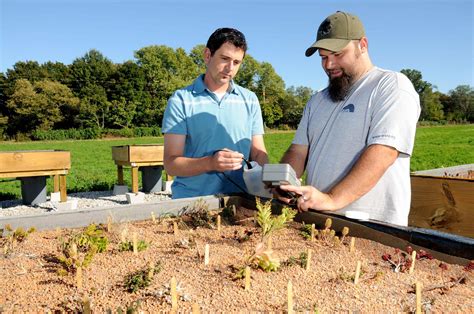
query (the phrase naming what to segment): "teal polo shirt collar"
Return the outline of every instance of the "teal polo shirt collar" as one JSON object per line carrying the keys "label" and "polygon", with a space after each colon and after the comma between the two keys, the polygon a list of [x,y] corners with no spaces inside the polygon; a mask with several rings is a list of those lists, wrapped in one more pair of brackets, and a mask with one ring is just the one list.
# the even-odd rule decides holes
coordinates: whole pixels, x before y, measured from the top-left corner
{"label": "teal polo shirt collar", "polygon": [[[204,74],[201,74],[200,76],[196,78],[193,84],[193,92],[194,94],[198,94],[202,93],[207,90],[208,91],[210,92],[204,82]],[[228,93],[232,93],[238,95],[239,95],[238,89],[235,88],[233,80],[231,80],[230,83],[229,87],[227,91]]]}

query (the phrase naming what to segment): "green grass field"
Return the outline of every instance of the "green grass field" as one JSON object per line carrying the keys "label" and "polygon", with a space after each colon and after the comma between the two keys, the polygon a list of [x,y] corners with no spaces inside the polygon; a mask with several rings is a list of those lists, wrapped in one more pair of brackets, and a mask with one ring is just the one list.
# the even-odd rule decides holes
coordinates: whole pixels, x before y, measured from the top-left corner
{"label": "green grass field", "polygon": [[[121,145],[144,144],[163,144],[163,138],[133,138],[135,139],[65,141],[43,142],[0,142],[0,151],[35,150],[50,150],[55,149],[71,151],[72,165],[70,173],[67,177],[68,192],[74,192],[96,190],[110,190],[117,181],[116,167],[112,159],[111,147]],[[414,152],[411,161],[411,171],[445,167],[463,164],[474,163],[474,125],[459,125],[457,126],[427,127],[418,128],[417,132]],[[265,142],[272,163],[278,162],[281,157],[292,141],[294,132],[275,132],[265,135]],[[20,180],[0,179],[0,200],[20,198]],[[131,186],[130,172],[127,168],[124,172],[126,183]],[[52,190],[52,180],[48,180],[48,191]]]}

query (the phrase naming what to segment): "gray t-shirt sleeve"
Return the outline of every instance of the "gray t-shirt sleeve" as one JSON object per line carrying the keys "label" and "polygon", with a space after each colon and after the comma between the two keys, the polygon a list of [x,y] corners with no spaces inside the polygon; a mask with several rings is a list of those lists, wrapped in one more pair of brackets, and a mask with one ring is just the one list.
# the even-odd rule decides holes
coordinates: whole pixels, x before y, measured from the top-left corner
{"label": "gray t-shirt sleeve", "polygon": [[308,138],[309,132],[308,132],[310,116],[311,108],[314,104],[315,95],[313,95],[305,106],[302,117],[299,124],[293,140],[292,144],[304,145],[309,146],[309,136]]}
{"label": "gray t-shirt sleeve", "polygon": [[414,89],[412,84],[407,77],[400,73],[394,73],[387,76],[381,81],[375,94],[374,93],[375,100],[371,118],[372,120],[367,140],[367,145],[380,144],[390,146],[396,149],[401,153],[408,156],[412,154],[414,143],[414,137],[416,130],[416,125],[420,112],[419,96]]}

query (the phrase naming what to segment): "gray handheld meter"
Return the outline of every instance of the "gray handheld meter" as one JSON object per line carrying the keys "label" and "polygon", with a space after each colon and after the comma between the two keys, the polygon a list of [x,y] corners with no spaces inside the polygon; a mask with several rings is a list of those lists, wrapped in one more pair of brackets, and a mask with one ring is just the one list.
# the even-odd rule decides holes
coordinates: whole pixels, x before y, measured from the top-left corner
{"label": "gray handheld meter", "polygon": [[288,184],[296,186],[301,186],[300,180],[298,179],[294,170],[289,164],[266,164],[263,166],[262,177],[262,181],[267,185],[271,187],[278,187],[282,185]]}

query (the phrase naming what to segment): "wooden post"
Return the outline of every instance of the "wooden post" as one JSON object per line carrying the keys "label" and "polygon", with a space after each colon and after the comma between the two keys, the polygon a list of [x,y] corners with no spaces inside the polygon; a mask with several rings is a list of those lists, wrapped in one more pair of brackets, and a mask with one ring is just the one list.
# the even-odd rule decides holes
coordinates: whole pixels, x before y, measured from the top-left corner
{"label": "wooden post", "polygon": [[209,263],[209,244],[206,244],[205,247],[204,260],[204,264],[207,266]]}
{"label": "wooden post", "polygon": [[421,306],[422,300],[422,295],[421,297],[422,289],[422,285],[421,283],[417,281],[415,284],[416,296],[416,314],[421,314],[422,312]]}
{"label": "wooden post", "polygon": [[246,266],[245,271],[245,291],[250,291],[250,267],[248,266]]}
{"label": "wooden post", "polygon": [[59,175],[57,174],[53,176],[53,192],[57,192],[60,191],[60,182]]}
{"label": "wooden post", "polygon": [[132,191],[133,193],[137,193],[138,191],[138,167],[133,167],[133,165],[131,169],[132,183]]}
{"label": "wooden post", "polygon": [[357,261],[356,270],[354,280],[354,284],[358,284],[359,280],[361,265],[361,261]]}
{"label": "wooden post", "polygon": [[307,250],[307,255],[305,269],[307,272],[310,268],[312,254],[312,250],[310,249]]}
{"label": "wooden post", "polygon": [[221,231],[221,216],[219,215],[217,215],[217,231]]}
{"label": "wooden post", "polygon": [[120,185],[124,185],[124,179],[123,170],[123,166],[119,165],[118,164],[117,168],[118,184]]}
{"label": "wooden post", "polygon": [[413,250],[411,256],[411,263],[409,271],[409,274],[412,274],[414,270],[416,258],[416,252],[417,251]]}
{"label": "wooden post", "polygon": [[60,201],[62,202],[66,202],[67,200],[67,196],[66,179],[66,175],[60,175],[59,179],[60,181]]}
{"label": "wooden post", "polygon": [[293,289],[291,279],[289,282],[288,280],[287,291],[288,314],[292,314],[294,313],[293,310]]}
{"label": "wooden post", "polygon": [[137,234],[135,231],[132,236],[133,250],[134,255],[138,255],[138,243]]}
{"label": "wooden post", "polygon": [[353,237],[351,237],[350,246],[350,252],[354,252],[355,248],[355,238]]}
{"label": "wooden post", "polygon": [[171,278],[170,286],[170,290],[172,307],[172,311],[177,311],[178,306],[177,301],[178,301],[177,294],[177,285],[176,278],[174,277]]}

